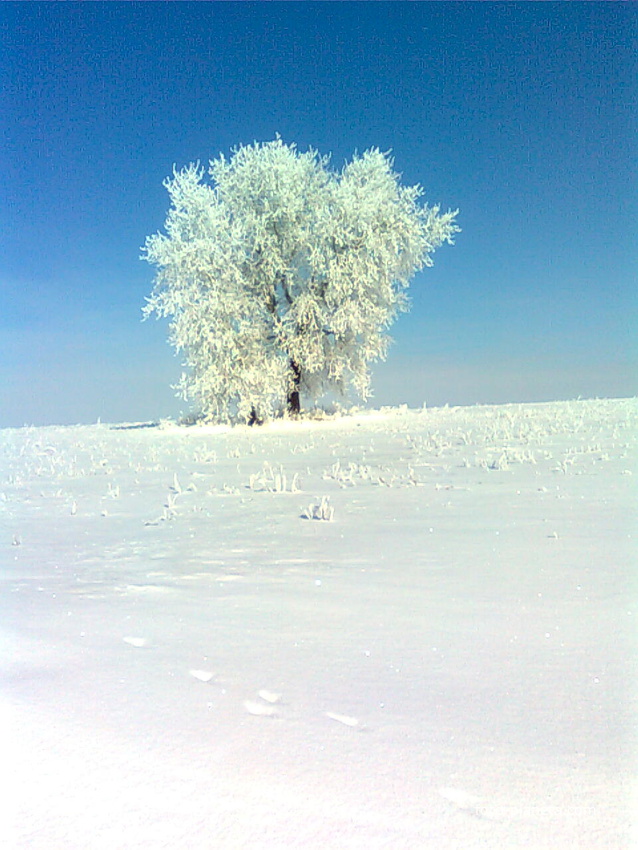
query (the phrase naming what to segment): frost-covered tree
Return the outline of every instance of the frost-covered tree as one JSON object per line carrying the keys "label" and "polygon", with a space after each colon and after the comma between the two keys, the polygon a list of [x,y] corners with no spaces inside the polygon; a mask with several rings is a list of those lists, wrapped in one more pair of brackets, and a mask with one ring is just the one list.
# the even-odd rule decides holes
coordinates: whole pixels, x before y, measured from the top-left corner
{"label": "frost-covered tree", "polygon": [[254,421],[283,411],[300,412],[300,394],[316,399],[329,390],[345,396],[350,388],[363,398],[369,396],[369,363],[385,356],[390,340],[387,330],[399,312],[408,309],[406,290],[415,271],[432,264],[431,253],[444,242],[453,242],[456,214],[418,203],[423,194],[420,186],[402,186],[391,157],[373,148],[357,156],[338,173],[330,168],[329,159],[312,150],[303,153],[279,140],[237,148],[229,160],[222,156],[209,164],[208,181],[203,167],[191,164],[164,182],[172,200],[164,232],[147,238],[143,258],[159,268],[154,287],[143,313],[170,318],[170,342],[184,354],[186,370],[178,387],[182,397],[195,401],[205,419]]}

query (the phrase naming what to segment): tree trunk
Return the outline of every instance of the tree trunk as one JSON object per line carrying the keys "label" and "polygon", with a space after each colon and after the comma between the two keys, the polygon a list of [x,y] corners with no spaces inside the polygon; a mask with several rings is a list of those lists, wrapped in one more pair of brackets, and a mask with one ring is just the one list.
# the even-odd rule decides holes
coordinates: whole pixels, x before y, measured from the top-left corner
{"label": "tree trunk", "polygon": [[289,393],[288,398],[288,409],[290,414],[295,416],[299,415],[301,411],[300,396],[301,370],[297,363],[291,359],[290,362],[290,366],[293,376],[292,388]]}

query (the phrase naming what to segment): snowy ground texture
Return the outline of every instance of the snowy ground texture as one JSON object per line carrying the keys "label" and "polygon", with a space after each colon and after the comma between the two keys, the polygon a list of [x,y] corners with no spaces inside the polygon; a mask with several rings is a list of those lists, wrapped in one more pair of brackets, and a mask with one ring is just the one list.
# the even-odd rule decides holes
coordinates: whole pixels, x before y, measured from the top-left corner
{"label": "snowy ground texture", "polygon": [[79,850],[126,848],[406,848],[410,849],[622,848],[634,846],[636,741],[635,472],[638,407],[636,399],[367,413],[348,418],[276,423],[260,428],[85,426],[0,430],[1,587],[0,746],[8,790],[2,791],[4,847]]}

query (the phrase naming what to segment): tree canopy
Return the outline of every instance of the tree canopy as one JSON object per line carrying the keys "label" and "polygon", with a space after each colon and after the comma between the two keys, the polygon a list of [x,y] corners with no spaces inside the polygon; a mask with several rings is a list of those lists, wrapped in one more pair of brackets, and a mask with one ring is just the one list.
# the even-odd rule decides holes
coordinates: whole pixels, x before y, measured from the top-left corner
{"label": "tree canopy", "polygon": [[143,313],[170,318],[170,343],[184,355],[186,370],[177,389],[206,419],[256,421],[288,410],[299,412],[302,396],[314,401],[330,391],[345,397],[351,390],[364,399],[370,391],[370,363],[386,356],[390,338],[387,331],[399,312],[408,309],[407,288],[413,273],[432,264],[431,253],[444,242],[453,243],[456,212],[441,213],[439,207],[420,203],[423,193],[420,186],[402,186],[390,156],[375,148],[355,157],[338,172],[313,149],[303,153],[279,139],[236,148],[229,160],[222,155],[207,168],[191,164],[164,181],[172,202],[163,232],[147,238],[143,258],[158,267],[155,285]]}

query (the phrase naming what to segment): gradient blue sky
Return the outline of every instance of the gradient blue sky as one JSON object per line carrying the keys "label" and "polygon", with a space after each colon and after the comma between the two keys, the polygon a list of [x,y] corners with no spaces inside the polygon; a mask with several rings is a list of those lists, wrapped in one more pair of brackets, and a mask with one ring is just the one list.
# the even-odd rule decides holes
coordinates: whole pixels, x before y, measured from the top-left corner
{"label": "gradient blue sky", "polygon": [[2,245],[0,249],[0,426],[154,419],[187,410],[171,389],[182,368],[167,343],[165,322],[140,322],[141,308],[152,287],[153,269],[138,259],[145,236],[163,227],[169,199],[161,183],[175,165],[208,160],[238,144],[275,137],[332,154],[335,167],[370,145],[392,150],[406,183],[421,182],[429,201],[460,210],[458,239],[434,254],[435,265],[413,279],[413,311],[397,320],[389,360],[375,369],[373,404],[439,405],[635,395],[637,391],[636,294],[638,198],[636,174],[637,10],[631,3],[262,2],[36,3],[0,3],[3,151],[0,173]]}

